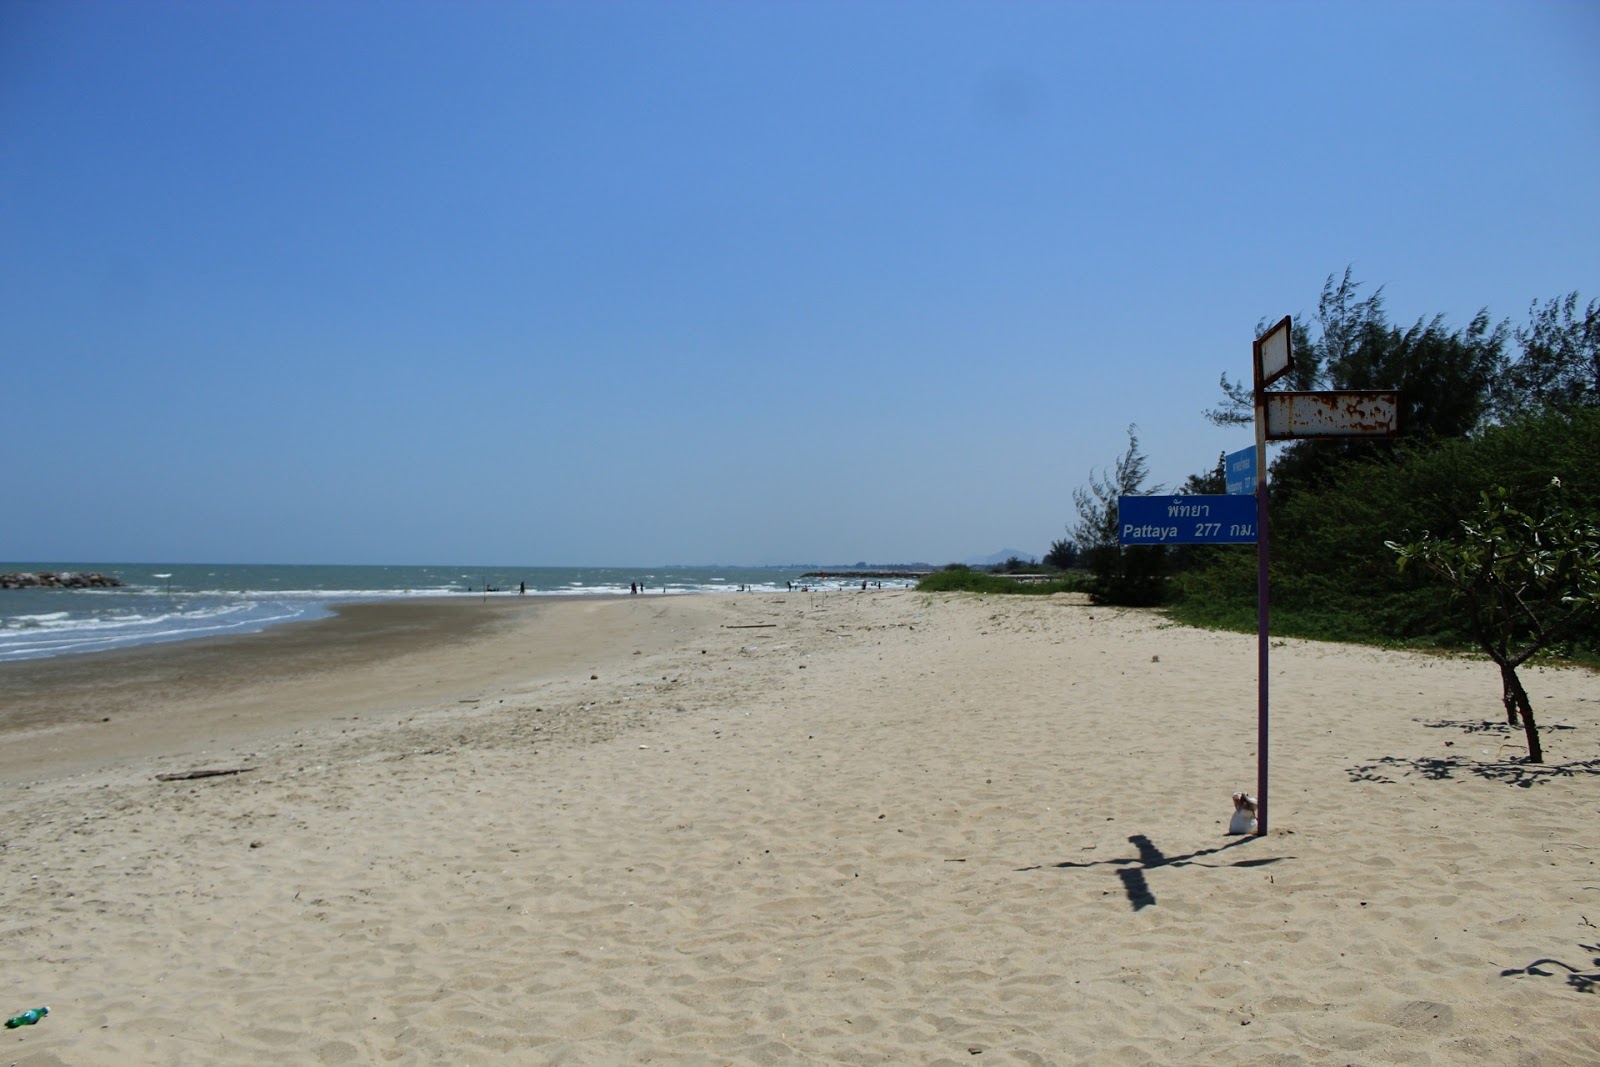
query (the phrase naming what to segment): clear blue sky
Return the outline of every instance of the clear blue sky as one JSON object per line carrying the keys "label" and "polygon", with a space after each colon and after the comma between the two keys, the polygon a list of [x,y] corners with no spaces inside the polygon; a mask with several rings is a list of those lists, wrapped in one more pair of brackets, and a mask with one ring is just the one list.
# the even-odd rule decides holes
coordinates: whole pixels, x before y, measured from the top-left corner
{"label": "clear blue sky", "polygon": [[1530,302],[1571,291],[1600,295],[1600,5],[1589,3],[734,3],[8,2],[0,5],[0,299],[6,487],[0,558],[159,561],[596,564],[957,559],[1011,547],[1041,554],[1073,518],[1070,491],[1124,450],[1126,425],[1136,422],[1156,480],[1174,484],[1250,439],[1204,422],[1220,373],[1245,377],[1256,322],[1313,309],[1324,277],[1351,265],[1403,324],[1438,312],[1460,327],[1480,308],[1522,322]]}

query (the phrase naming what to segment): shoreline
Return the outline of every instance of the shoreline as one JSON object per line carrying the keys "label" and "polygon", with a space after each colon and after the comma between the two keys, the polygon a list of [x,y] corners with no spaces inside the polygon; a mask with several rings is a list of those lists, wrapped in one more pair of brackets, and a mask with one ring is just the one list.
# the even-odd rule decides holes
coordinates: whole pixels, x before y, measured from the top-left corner
{"label": "shoreline", "polygon": [[[417,598],[349,602],[333,605],[330,616],[289,622],[255,631],[0,663],[0,783],[26,773],[92,766],[97,760],[152,753],[204,733],[209,738],[242,738],[325,721],[333,714],[320,708],[333,702],[358,711],[429,698],[472,681],[457,676],[447,660],[464,650],[503,638],[508,629],[537,625],[540,614],[565,602],[559,597],[523,596],[485,599]],[[594,604],[618,599],[596,596]],[[467,659],[483,671],[477,656]]]}
{"label": "shoreline", "polygon": [[489,598],[518,596],[520,588],[535,596],[583,598],[626,595],[632,590],[652,595],[668,587],[672,594],[780,590],[799,570],[716,566],[631,569],[599,567],[464,568],[460,567],[353,565],[244,565],[176,564],[139,566],[111,564],[27,565],[33,572],[98,569],[124,583],[120,588],[96,589],[25,588],[0,591],[0,663],[241,634],[326,616],[336,604],[395,599],[482,599],[486,585],[494,589]]}
{"label": "shoreline", "polygon": [[[1484,663],[1287,639],[1274,647],[1274,831],[1266,838],[1228,838],[1229,793],[1254,781],[1254,637],[1172,627],[1152,613],[1092,607],[1070,596],[1014,598],[887,592],[619,599],[458,616],[350,620],[291,640],[307,674],[274,674],[271,634],[242,636],[175,678],[132,683],[125,697],[172,705],[128,712],[119,744],[93,740],[119,723],[73,725],[77,749],[27,766],[48,732],[10,733],[0,885],[16,1004],[50,1003],[50,1018],[15,1035],[11,1059],[26,1067],[81,1063],[720,1064],[1001,1062],[1523,1063],[1600,1059],[1600,1024],[1578,976],[1593,975],[1591,793],[1600,769],[1600,709],[1589,672],[1546,668],[1531,678],[1551,763],[1535,769],[1510,758],[1517,734],[1496,724],[1497,676]],[[156,773],[244,766],[249,773],[164,783]],[[367,631],[383,657],[350,656]]]}

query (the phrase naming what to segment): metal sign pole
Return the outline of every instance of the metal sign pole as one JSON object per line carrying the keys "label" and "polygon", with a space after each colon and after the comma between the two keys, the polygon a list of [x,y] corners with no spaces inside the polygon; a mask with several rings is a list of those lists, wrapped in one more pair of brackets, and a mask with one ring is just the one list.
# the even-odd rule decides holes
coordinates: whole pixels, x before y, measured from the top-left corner
{"label": "metal sign pole", "polygon": [[1257,388],[1256,393],[1256,513],[1258,568],[1258,775],[1256,803],[1257,834],[1264,837],[1268,831],[1269,737],[1269,559],[1267,470],[1266,455],[1266,406],[1264,389]]}
{"label": "metal sign pole", "polygon": [[1269,803],[1269,559],[1267,471],[1268,403],[1267,387],[1294,367],[1292,348],[1292,319],[1286,315],[1271,329],[1255,341],[1252,352],[1256,440],[1256,511],[1258,566],[1258,777],[1256,801],[1257,836],[1265,836],[1268,831]]}
{"label": "metal sign pole", "polygon": [[1396,437],[1400,429],[1402,404],[1399,392],[1370,390],[1309,392],[1301,391],[1269,392],[1267,387],[1294,368],[1291,318],[1286,316],[1254,342],[1253,355],[1256,444],[1256,515],[1258,562],[1258,737],[1257,834],[1264,837],[1268,833],[1269,791],[1269,546],[1266,442],[1315,438]]}

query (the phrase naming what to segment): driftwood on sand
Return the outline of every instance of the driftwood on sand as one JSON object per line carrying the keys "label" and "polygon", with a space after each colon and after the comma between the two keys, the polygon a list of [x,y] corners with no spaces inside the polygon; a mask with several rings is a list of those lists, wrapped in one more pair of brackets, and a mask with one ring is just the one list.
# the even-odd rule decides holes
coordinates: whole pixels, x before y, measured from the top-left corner
{"label": "driftwood on sand", "polygon": [[201,769],[179,772],[162,773],[154,776],[157,781],[174,781],[198,779],[211,777],[232,775],[249,772],[255,768],[241,767],[239,768],[225,768]]}

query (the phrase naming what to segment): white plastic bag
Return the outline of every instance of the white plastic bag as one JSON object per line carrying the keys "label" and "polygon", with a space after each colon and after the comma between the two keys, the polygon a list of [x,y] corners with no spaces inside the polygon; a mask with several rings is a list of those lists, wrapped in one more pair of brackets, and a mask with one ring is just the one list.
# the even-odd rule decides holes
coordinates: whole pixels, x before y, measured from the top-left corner
{"label": "white plastic bag", "polygon": [[1227,833],[1231,835],[1256,834],[1258,826],[1256,812],[1256,798],[1241,792],[1234,792],[1232,796],[1235,809]]}

